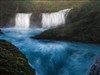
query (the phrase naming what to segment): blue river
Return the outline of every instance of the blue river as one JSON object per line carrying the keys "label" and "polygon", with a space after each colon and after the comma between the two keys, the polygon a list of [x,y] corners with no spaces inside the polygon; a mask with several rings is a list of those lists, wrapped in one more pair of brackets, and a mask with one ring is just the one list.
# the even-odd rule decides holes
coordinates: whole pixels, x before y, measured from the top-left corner
{"label": "blue river", "polygon": [[5,33],[0,35],[0,39],[2,39],[6,40],[10,42],[18,48],[19,48],[21,52],[25,55],[28,60],[30,66],[36,70],[36,75],[88,75],[90,69],[92,65],[95,61],[95,60],[100,54],[100,45],[93,44],[89,44],[73,42],[58,41],[52,40],[40,40],[29,38],[32,36],[38,35],[39,34],[44,31],[46,30],[38,28],[36,29],[24,29],[8,28],[2,28],[0,29]]}

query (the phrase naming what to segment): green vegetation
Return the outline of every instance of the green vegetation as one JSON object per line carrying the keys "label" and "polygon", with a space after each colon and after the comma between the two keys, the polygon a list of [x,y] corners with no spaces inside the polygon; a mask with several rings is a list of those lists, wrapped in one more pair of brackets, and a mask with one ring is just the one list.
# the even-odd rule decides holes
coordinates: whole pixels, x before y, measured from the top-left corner
{"label": "green vegetation", "polygon": [[35,1],[37,2],[33,2],[33,14],[34,12],[37,13],[50,12],[54,12],[64,9],[68,8],[79,7],[81,3],[82,4],[86,2],[73,1],[57,1],[59,2],[55,1],[46,1],[40,2],[42,1]]}
{"label": "green vegetation", "polygon": [[53,29],[48,30],[37,36],[35,38],[50,39],[62,40],[71,41],[85,42],[92,43],[100,43],[100,2],[96,2],[98,1],[94,2],[90,2],[83,5],[79,7],[72,9],[69,14],[68,17],[66,24],[66,26],[61,28],[62,27],[60,27]]}
{"label": "green vegetation", "polygon": [[0,75],[35,75],[34,69],[33,71],[31,67],[30,69],[30,65],[29,67],[27,60],[23,54],[17,49],[19,48],[17,48],[13,45],[12,44],[7,42],[8,41],[2,40],[0,40]]}

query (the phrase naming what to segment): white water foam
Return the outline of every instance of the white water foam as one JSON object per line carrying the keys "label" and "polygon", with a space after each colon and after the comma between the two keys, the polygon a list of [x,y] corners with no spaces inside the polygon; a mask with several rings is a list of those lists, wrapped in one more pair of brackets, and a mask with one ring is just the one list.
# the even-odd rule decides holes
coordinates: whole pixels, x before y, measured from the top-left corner
{"label": "white water foam", "polygon": [[30,15],[31,17],[32,13],[17,13],[15,19],[15,28],[29,28],[30,24]]}
{"label": "white water foam", "polygon": [[63,9],[65,10],[61,10],[57,12],[49,13],[42,13],[42,23],[41,21],[42,25],[42,28],[47,28],[47,29],[56,27],[60,25],[64,25],[65,23],[66,18],[68,14],[71,9]]}

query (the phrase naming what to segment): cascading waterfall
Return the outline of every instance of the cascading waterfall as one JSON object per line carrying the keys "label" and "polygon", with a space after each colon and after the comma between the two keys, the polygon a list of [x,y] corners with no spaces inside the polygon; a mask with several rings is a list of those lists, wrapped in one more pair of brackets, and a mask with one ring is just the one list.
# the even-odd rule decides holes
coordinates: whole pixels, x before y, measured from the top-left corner
{"label": "cascading waterfall", "polygon": [[[42,28],[50,29],[48,28],[54,28],[60,25],[64,25],[66,20],[66,18],[68,14],[71,9],[64,9],[57,12],[49,13],[42,13],[42,22],[41,20]],[[30,24],[30,15],[31,17],[32,13],[17,13],[15,19],[15,28],[29,28]]]}
{"label": "cascading waterfall", "polygon": [[17,13],[15,19],[15,28],[29,28],[30,24],[30,15],[31,17],[32,13]]}
{"label": "cascading waterfall", "polygon": [[56,27],[60,25],[64,25],[65,23],[66,18],[68,14],[71,9],[63,9],[65,10],[61,10],[57,12],[51,13],[42,13],[42,28],[47,28],[47,29]]}

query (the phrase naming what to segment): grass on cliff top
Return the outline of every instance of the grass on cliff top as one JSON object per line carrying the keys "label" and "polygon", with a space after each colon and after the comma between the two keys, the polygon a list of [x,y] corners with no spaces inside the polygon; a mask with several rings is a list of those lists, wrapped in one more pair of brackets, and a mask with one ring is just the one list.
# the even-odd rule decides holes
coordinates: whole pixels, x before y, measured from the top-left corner
{"label": "grass on cliff top", "polygon": [[[88,2],[88,0],[81,1],[77,0],[73,1],[63,1],[59,0],[61,1],[53,0],[55,1],[45,0],[46,1],[38,0],[34,0],[36,1],[30,0],[24,0],[26,1],[21,0],[15,1],[12,0],[8,1],[0,1],[0,9],[1,7],[0,11],[6,12],[6,10],[9,14],[11,11],[9,10],[12,10],[14,12],[30,12],[37,13],[48,12],[52,12],[64,9],[69,8],[78,7],[82,4]],[[2,8],[5,6],[5,9]]]}
{"label": "grass on cliff top", "polygon": [[32,7],[33,12],[37,13],[40,12],[54,12],[64,9],[76,7],[78,7],[82,4],[87,2],[86,1],[82,2],[78,1],[45,1],[43,2],[39,1],[41,2],[36,1],[38,2],[33,2],[33,9]]}

